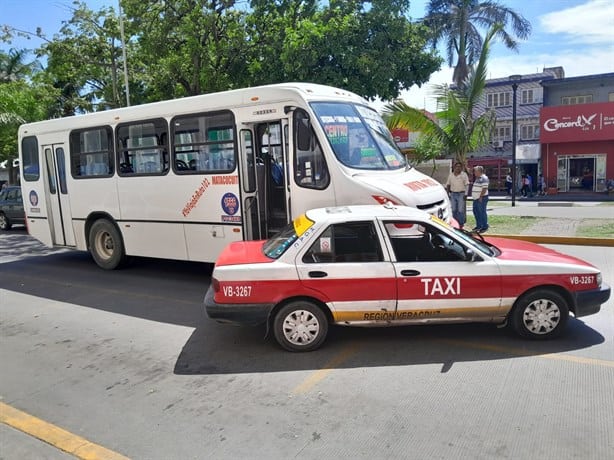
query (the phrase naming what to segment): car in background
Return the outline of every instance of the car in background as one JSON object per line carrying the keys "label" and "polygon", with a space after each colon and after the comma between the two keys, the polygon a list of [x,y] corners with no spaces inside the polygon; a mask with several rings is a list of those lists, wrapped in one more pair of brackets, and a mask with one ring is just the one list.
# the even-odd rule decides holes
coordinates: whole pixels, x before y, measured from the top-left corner
{"label": "car in background", "polygon": [[0,230],[10,230],[14,224],[18,224],[25,225],[25,216],[21,188],[18,186],[7,186],[0,191]]}
{"label": "car in background", "polygon": [[533,243],[512,239],[482,236],[454,228],[441,219],[414,208],[386,204],[381,206],[353,206],[316,209],[306,212],[270,240],[234,242],[225,248],[216,262],[205,298],[205,309],[208,316],[216,321],[245,325],[266,323],[280,345],[290,351],[313,351],[324,342],[330,325],[365,326],[384,326],[481,322],[506,325],[522,337],[536,339],[554,338],[564,331],[570,312],[576,317],[597,313],[610,296],[610,287],[603,283],[600,271],[589,263]]}

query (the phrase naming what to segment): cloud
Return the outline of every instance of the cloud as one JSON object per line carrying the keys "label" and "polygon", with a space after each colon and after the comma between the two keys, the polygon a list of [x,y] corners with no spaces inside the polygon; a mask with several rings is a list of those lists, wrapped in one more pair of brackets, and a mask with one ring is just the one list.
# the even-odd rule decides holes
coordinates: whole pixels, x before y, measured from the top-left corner
{"label": "cloud", "polygon": [[[401,92],[399,98],[405,101],[408,105],[421,109],[425,109],[432,112],[436,111],[436,100],[433,91],[435,85],[444,84],[448,84],[452,81],[453,69],[446,67],[434,73],[430,76],[429,82],[422,85],[422,88],[415,85],[408,91]],[[370,104],[372,107],[381,112],[386,103],[385,101],[377,100]]]}
{"label": "cloud", "polygon": [[488,79],[501,78],[514,74],[529,74],[542,72],[544,67],[563,67],[567,77],[591,75],[614,72],[614,63],[612,50],[598,47],[588,47],[583,50],[577,48],[546,54],[524,54],[520,57],[511,55],[492,59],[488,65]]}
{"label": "cloud", "polygon": [[611,0],[591,0],[583,4],[557,11],[549,13],[539,17],[543,32],[551,34],[565,34],[570,36],[576,43],[601,44],[605,44],[611,47],[614,41],[614,2]]}

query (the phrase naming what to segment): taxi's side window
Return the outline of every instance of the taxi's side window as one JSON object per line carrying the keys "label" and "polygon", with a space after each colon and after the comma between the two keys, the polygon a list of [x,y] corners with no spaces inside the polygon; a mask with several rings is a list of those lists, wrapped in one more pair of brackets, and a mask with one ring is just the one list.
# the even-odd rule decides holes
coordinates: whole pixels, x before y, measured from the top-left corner
{"label": "taxi's side window", "polygon": [[452,261],[464,260],[464,254],[461,246],[450,238],[433,227],[416,222],[387,222],[385,225],[395,256],[397,262],[419,262]]}
{"label": "taxi's side window", "polygon": [[354,262],[378,262],[383,260],[381,247],[373,222],[353,222],[333,225],[329,227],[316,239],[303,258],[303,263],[331,263]]}

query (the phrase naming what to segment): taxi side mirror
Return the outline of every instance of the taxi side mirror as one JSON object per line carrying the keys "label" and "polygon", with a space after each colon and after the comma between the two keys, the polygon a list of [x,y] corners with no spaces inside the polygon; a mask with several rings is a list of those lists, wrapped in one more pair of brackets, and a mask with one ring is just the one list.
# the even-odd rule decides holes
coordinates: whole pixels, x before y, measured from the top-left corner
{"label": "taxi side mirror", "polygon": [[465,251],[465,260],[471,262],[482,260],[480,258],[472,249],[468,248]]}

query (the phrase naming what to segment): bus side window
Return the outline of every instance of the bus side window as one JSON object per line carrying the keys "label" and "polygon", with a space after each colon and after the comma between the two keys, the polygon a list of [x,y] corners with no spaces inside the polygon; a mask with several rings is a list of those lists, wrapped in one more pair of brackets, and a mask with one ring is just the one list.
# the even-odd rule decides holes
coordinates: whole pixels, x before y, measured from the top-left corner
{"label": "bus side window", "polygon": [[73,177],[106,176],[113,174],[112,136],[112,132],[109,126],[72,131],[69,136],[70,154],[71,173]]}
{"label": "bus side window", "polygon": [[180,174],[227,172],[234,170],[235,158],[234,117],[231,111],[184,115],[173,118],[171,124],[173,131],[171,135],[171,156],[173,160],[175,173]]}
{"label": "bus side window", "polygon": [[163,174],[169,169],[168,158],[168,127],[165,119],[160,118],[130,123],[121,124],[116,128],[117,144],[117,155],[119,166],[119,175],[134,176],[141,174]]}

